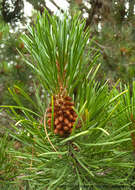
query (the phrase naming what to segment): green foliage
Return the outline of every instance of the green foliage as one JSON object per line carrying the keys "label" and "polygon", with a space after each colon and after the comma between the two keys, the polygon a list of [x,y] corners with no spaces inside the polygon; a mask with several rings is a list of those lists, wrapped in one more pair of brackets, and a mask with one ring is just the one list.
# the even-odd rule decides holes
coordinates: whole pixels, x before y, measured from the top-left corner
{"label": "green foliage", "polygon": [[0,184],[5,184],[7,183],[8,185],[8,182],[13,180],[13,178],[17,175],[15,174],[17,166],[15,164],[15,160],[13,156],[12,158],[12,155],[8,152],[10,148],[11,146],[12,148],[12,141],[8,142],[9,141],[8,136],[9,135],[5,135],[2,137],[0,137]]}
{"label": "green foliage", "polygon": [[[63,85],[67,88],[69,92],[74,90],[71,87],[75,88],[79,83],[79,82],[85,78],[85,73],[82,72],[86,66],[89,62],[89,59],[85,55],[84,51],[89,38],[89,34],[88,30],[84,32],[85,22],[80,20],[78,16],[74,17],[71,22],[66,16],[61,20],[54,16],[52,18],[49,14],[45,13],[42,17],[39,14],[38,16],[35,27],[29,29],[30,34],[29,36],[25,36],[24,41],[26,48],[33,58],[33,64],[27,61],[27,64],[31,66],[40,78],[43,84],[45,89],[51,93],[56,92],[60,86],[61,80]],[[35,34],[35,30],[37,31]],[[58,72],[59,69],[59,74]]]}
{"label": "green foliage", "polygon": [[[124,132],[129,131],[129,132],[131,136],[131,142],[125,145],[126,150],[127,148],[132,147],[133,153],[134,155],[135,151],[135,136],[134,138],[135,132],[134,122],[135,104],[134,100],[135,96],[135,82],[133,82],[132,85],[130,85],[122,87],[122,85],[119,87],[120,89],[125,88],[123,89],[128,89],[128,91],[124,96],[120,97],[120,103],[118,108],[116,112],[115,113],[113,123],[114,121],[115,125],[117,124],[118,122],[120,126],[126,126],[123,129]],[[119,94],[119,90],[117,89],[115,89],[114,94],[117,96]]]}
{"label": "green foliage", "polygon": [[[29,29],[30,35],[25,35],[24,42],[28,51],[32,54],[33,60],[26,60],[26,63],[32,67],[40,81],[39,85],[44,87],[45,91],[45,103],[40,97],[40,91],[37,87],[35,101],[23,90],[19,87],[15,85],[19,92],[33,107],[24,106],[19,97],[14,91],[10,89],[11,95],[19,106],[3,106],[8,108],[10,114],[13,118],[15,122],[13,128],[16,133],[10,131],[10,136],[23,144],[21,149],[16,150],[12,147],[9,152],[19,163],[18,171],[22,180],[28,180],[29,188],[53,190],[74,189],[82,189],[86,188],[99,189],[106,189],[117,188],[130,189],[131,185],[129,180],[134,170],[134,160],[132,154],[133,152],[132,135],[135,131],[129,127],[131,123],[126,116],[130,106],[130,112],[134,107],[134,86],[133,89],[133,94],[131,99],[128,88],[117,90],[116,85],[110,90],[107,82],[103,83],[96,82],[95,77],[99,67],[96,63],[97,54],[94,55],[92,60],[89,63],[90,53],[86,56],[84,52],[87,46],[89,31],[82,32],[86,24],[75,15],[71,21],[66,15],[61,20],[54,16],[50,17],[46,11],[42,18],[39,15],[35,27]],[[78,116],[72,133],[68,138],[63,138],[56,135],[48,128],[46,120],[46,109],[49,105],[50,95],[57,93],[61,84],[59,81],[59,75],[62,82],[69,93],[74,98],[75,106],[75,110]],[[80,121],[82,126],[76,129]],[[57,60],[59,64],[57,68]]]}
{"label": "green foliage", "polygon": [[[130,135],[133,131],[123,130],[131,124],[129,122],[125,125],[119,126],[119,122],[117,122],[117,128],[115,128],[116,122],[113,122],[112,116],[116,111],[116,102],[113,106],[114,101],[117,101],[121,97],[123,93],[109,99],[110,104],[108,106],[108,99],[103,101],[107,106],[105,110],[102,106],[102,100],[100,105],[108,117],[102,115],[102,119],[98,113],[96,118],[91,121],[90,114],[87,114],[86,122],[81,129],[75,129],[75,132],[70,137],[63,139],[54,135],[47,127],[45,123],[45,114],[41,121],[41,115],[28,109],[18,106],[20,107],[11,106],[10,108],[17,123],[13,127],[17,132],[16,134],[10,132],[12,137],[19,141],[23,144],[23,149],[16,151],[13,149],[10,150],[10,154],[14,155],[20,164],[20,172],[22,175],[22,179],[27,180],[32,184],[42,189],[46,188],[49,189],[54,189],[58,188],[62,189],[69,188],[67,189],[82,188],[87,186],[96,189],[100,189],[103,187],[109,188],[114,186],[119,187],[124,186],[122,187],[130,186],[127,181],[134,168],[132,153],[132,146],[125,147],[125,143],[131,144],[131,140]],[[18,114],[15,110],[20,108],[23,114]],[[105,92],[99,94],[100,98],[105,96],[103,96]],[[95,101],[90,106],[95,107]]]}
{"label": "green foliage", "polygon": [[[94,36],[95,39],[93,49],[100,49],[102,56],[100,57],[101,67],[101,72],[98,73],[98,78],[101,79],[105,73],[106,78],[110,78],[114,81],[120,78],[125,82],[134,80],[134,72],[135,74],[134,65],[135,60],[134,43],[135,37],[134,22],[135,18],[134,9],[135,2],[130,0],[119,2],[118,0],[112,1],[105,0],[101,2],[102,1],[78,1],[68,0],[69,6],[69,14],[72,15],[79,10],[81,13],[81,17],[84,18],[85,17],[86,22],[86,26],[90,26],[91,32],[90,38]],[[33,25],[34,15],[38,13],[34,13],[31,18],[28,17],[22,20],[18,20],[18,18],[22,17],[24,5],[22,0],[18,1],[14,0],[10,3],[10,1],[6,0],[0,0],[0,63],[1,61],[0,68],[0,104],[11,104],[13,103],[7,93],[7,88],[12,86],[12,83],[18,85],[23,86],[28,83],[25,88],[32,87],[31,82],[28,77],[29,75],[28,67],[24,66],[24,63],[18,55],[17,49],[24,52],[29,56],[25,50],[24,51],[23,45],[20,41],[20,35],[24,32],[28,33],[26,29],[23,25],[23,31],[21,28],[24,23],[28,23],[30,21]],[[42,15],[43,11],[43,7],[46,7],[49,13],[53,14],[51,9],[49,7],[49,3],[43,0],[27,0],[33,7],[34,10],[38,10]],[[54,5],[56,9],[60,10],[62,7],[59,2],[55,3],[54,1],[50,0],[49,2]],[[13,9],[10,12],[9,8],[11,4]],[[20,23],[15,23],[17,19]],[[10,25],[5,23],[10,22]],[[3,10],[5,14],[3,16]],[[41,37],[44,37],[43,33]]]}

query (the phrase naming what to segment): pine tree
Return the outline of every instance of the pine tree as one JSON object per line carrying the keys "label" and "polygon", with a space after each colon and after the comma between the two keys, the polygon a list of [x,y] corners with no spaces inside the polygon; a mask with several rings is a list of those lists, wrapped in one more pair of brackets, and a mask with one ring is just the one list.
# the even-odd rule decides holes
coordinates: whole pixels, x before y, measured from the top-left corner
{"label": "pine tree", "polygon": [[[97,63],[98,53],[94,54],[90,45],[89,38],[90,33],[88,27],[85,31],[85,21],[75,14],[71,20],[67,15],[60,18],[54,16],[50,16],[47,11],[42,15],[38,15],[37,21],[33,27],[29,28],[29,34],[23,38],[23,42],[32,59],[25,58],[26,63],[33,69],[36,74],[39,87],[35,86],[36,96],[36,101],[33,101],[29,95],[22,89],[16,86],[20,93],[34,106],[33,110],[23,105],[19,99],[17,94],[10,90],[11,94],[19,106],[7,106],[10,114],[17,123],[13,126],[17,133],[10,132],[10,136],[21,143],[22,147],[18,150],[10,149],[10,154],[16,157],[19,167],[18,171],[23,180],[28,181],[29,189],[71,189],[78,189],[91,188],[93,189],[130,188],[131,186],[129,179],[133,172],[134,168],[134,163],[132,155],[133,149],[131,134],[134,134],[134,129],[130,129],[131,122],[126,119],[124,110],[128,110],[132,103],[130,103],[130,95],[127,94],[128,88],[117,90],[115,85],[110,91],[107,82],[102,83],[96,82],[95,77],[99,67]],[[45,95],[44,103],[39,96],[39,89],[42,85]],[[123,105],[126,101],[129,105]],[[20,110],[19,114],[17,110]]]}

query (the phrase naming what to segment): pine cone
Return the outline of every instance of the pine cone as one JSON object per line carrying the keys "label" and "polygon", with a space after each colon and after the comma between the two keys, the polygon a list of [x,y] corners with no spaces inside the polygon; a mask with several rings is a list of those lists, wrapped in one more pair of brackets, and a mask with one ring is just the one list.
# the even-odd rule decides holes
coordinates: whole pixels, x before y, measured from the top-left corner
{"label": "pine cone", "polygon": [[[63,94],[54,96],[54,126],[54,133],[59,135],[62,136],[67,136],[71,134],[73,126],[76,120],[77,116],[73,108],[74,104],[71,97],[62,95]],[[51,128],[52,110],[52,105],[50,102],[50,106],[47,110],[47,123],[49,127],[50,128]]]}

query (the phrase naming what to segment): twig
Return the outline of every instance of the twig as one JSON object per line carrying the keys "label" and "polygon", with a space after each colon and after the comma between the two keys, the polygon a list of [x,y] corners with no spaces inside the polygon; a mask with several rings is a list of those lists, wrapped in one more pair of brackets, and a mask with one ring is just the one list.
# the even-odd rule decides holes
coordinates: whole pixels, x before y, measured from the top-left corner
{"label": "twig", "polygon": [[53,0],[49,1],[59,10],[63,13],[64,13],[64,10],[57,5]]}
{"label": "twig", "polygon": [[101,50],[107,49],[105,48],[111,49],[111,47],[104,46],[98,43],[97,41],[93,40],[93,42],[101,48],[103,49]]}

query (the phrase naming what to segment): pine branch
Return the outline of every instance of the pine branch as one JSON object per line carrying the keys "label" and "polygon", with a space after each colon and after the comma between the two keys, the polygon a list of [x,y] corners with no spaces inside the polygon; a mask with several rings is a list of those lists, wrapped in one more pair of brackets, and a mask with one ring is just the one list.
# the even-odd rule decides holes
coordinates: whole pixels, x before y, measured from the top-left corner
{"label": "pine branch", "polygon": [[49,1],[59,10],[63,13],[64,13],[64,10],[57,5],[59,4],[57,4],[52,0]]}
{"label": "pine branch", "polygon": [[[16,120],[16,124],[12,126],[16,131],[16,133],[12,132],[9,133],[13,138],[22,143],[22,147],[18,150],[11,149],[9,153],[13,155],[19,163],[20,168],[18,168],[19,176],[28,181],[30,185],[37,187],[54,190],[59,188],[64,190],[67,186],[69,189],[73,189],[75,184],[76,189],[87,186],[91,188],[100,189],[101,186],[106,186],[108,190],[117,185],[124,187],[128,185],[128,176],[132,175],[134,168],[134,161],[132,157],[133,149],[131,139],[131,135],[134,130],[129,130],[131,111],[134,113],[135,106],[134,105],[135,94],[131,97],[129,93],[129,88],[125,86],[124,92],[121,84],[119,90],[115,86],[110,90],[107,82],[96,82],[96,75],[100,65],[96,65],[99,57],[98,53],[94,54],[88,51],[88,45],[90,33],[89,29],[85,30],[85,21],[81,20],[79,15],[74,15],[71,20],[66,14],[63,18],[59,18],[46,12],[43,15],[39,14],[34,27],[29,28],[29,34],[24,36],[23,41],[27,50],[32,57],[31,60],[25,59],[26,63],[33,69],[39,81],[39,86],[43,86],[45,94],[45,98],[43,101],[38,94],[37,98],[34,102],[29,95],[21,89],[17,88],[22,96],[34,106],[31,109],[24,106],[15,89],[9,90],[13,98],[19,106],[2,106],[10,109],[10,115]],[[39,121],[43,118],[43,124]],[[133,90],[135,92],[135,82]],[[76,95],[73,94],[76,89]],[[21,113],[17,112],[21,109]],[[36,85],[37,91],[39,91]]]}

